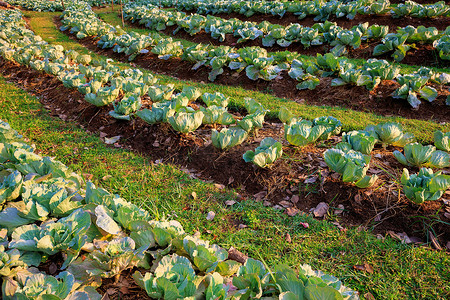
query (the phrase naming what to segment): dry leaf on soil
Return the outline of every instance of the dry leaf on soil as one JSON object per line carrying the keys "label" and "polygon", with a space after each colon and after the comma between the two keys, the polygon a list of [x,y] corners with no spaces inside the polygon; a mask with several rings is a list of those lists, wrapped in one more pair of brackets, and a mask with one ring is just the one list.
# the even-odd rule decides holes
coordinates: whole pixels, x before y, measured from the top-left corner
{"label": "dry leaf on soil", "polygon": [[291,243],[292,242],[291,237],[289,233],[286,233],[286,241],[287,243]]}
{"label": "dry leaf on soil", "polygon": [[314,207],[313,213],[315,217],[320,218],[324,217],[326,214],[328,210],[328,204],[324,202],[320,202],[316,207],[315,209]]}
{"label": "dry leaf on soil", "polygon": [[428,234],[430,238],[431,242],[433,246],[434,247],[438,250],[443,250],[438,241],[435,237],[431,231],[428,231]]}
{"label": "dry leaf on soil", "polygon": [[362,200],[361,195],[358,194],[354,196],[354,199],[356,203],[361,204]]}
{"label": "dry leaf on soil", "polygon": [[299,209],[298,209],[294,207],[290,207],[286,209],[286,213],[287,215],[292,217],[298,214],[299,213]]}
{"label": "dry leaf on soil", "polygon": [[283,207],[279,205],[277,205],[273,206],[274,209],[279,210],[284,210],[284,208]]}
{"label": "dry leaf on soil", "polygon": [[245,263],[248,258],[248,256],[239,251],[233,247],[231,247],[228,251],[228,258],[232,260],[234,260],[243,264]]}
{"label": "dry leaf on soil", "polygon": [[105,144],[113,144],[119,141],[121,137],[122,136],[116,136],[109,138],[105,137]]}
{"label": "dry leaf on soil", "polygon": [[265,191],[261,191],[257,193],[252,196],[256,199],[254,200],[258,202],[261,201],[267,194],[267,192]]}
{"label": "dry leaf on soil", "polygon": [[314,183],[317,181],[318,177],[319,176],[311,176],[307,178],[304,182],[305,184],[309,184]]}
{"label": "dry leaf on soil", "polygon": [[280,201],[279,203],[282,207],[287,208],[292,207],[293,205],[291,202],[283,200],[284,201]]}
{"label": "dry leaf on soil", "polygon": [[374,296],[370,293],[369,292],[365,294],[364,293],[364,298],[367,300],[376,300]]}
{"label": "dry leaf on soil", "polygon": [[214,213],[216,212],[210,211],[209,211],[206,218],[208,221],[212,221],[214,218],[216,214]]}
{"label": "dry leaf on soil", "polygon": [[267,206],[271,206],[273,204],[269,201],[265,201],[264,200],[263,205],[267,207]]}
{"label": "dry leaf on soil", "polygon": [[301,225],[305,228],[309,228],[309,223],[304,222],[300,222],[300,226]]}
{"label": "dry leaf on soil", "polygon": [[339,204],[337,208],[334,210],[334,214],[337,215],[338,215],[342,214],[345,208],[344,207],[342,204]]}
{"label": "dry leaf on soil", "polygon": [[102,180],[105,181],[113,177],[110,175],[104,175],[106,176],[102,177]]}
{"label": "dry leaf on soil", "polygon": [[365,263],[361,265],[354,265],[353,267],[355,270],[369,272],[367,273],[373,274],[374,270],[373,269],[368,263]]}

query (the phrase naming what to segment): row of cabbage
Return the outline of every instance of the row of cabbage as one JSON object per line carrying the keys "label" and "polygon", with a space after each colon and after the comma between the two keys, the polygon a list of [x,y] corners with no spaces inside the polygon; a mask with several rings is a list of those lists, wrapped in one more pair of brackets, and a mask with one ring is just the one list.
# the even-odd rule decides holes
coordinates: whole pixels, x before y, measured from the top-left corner
{"label": "row of cabbage", "polygon": [[[411,74],[400,74],[400,67],[384,60],[370,59],[364,62],[362,66],[358,66],[344,57],[335,57],[331,52],[324,55],[318,54],[316,60],[300,58],[296,53],[287,52],[274,54],[270,56],[264,48],[256,47],[248,47],[237,49],[226,46],[215,46],[199,44],[184,49],[180,41],[175,41],[171,38],[165,38],[156,33],[141,35],[135,32],[126,33],[118,27],[114,27],[99,19],[86,2],[73,2],[63,13],[61,30],[69,30],[81,39],[89,36],[98,38],[97,46],[103,49],[112,48],[115,52],[129,55],[130,61],[142,53],[152,52],[162,59],[176,57],[195,64],[191,69],[195,70],[203,66],[210,67],[209,80],[213,81],[228,68],[237,72],[245,71],[247,77],[253,80],[273,80],[283,71],[287,71],[290,77],[300,82],[297,86],[298,89],[315,89],[320,82],[320,78],[328,76],[333,77],[332,86],[351,84],[362,86],[372,90],[380,84],[382,80],[395,80],[402,86],[394,92],[394,97],[405,99],[416,109],[420,104],[419,97],[431,102],[437,98],[438,94],[437,90],[428,84],[432,83],[444,85],[450,83],[450,75],[445,73],[437,73],[425,67]],[[450,96],[446,103],[450,104]]]}
{"label": "row of cabbage", "polygon": [[[402,164],[408,167],[420,168],[419,173],[410,175],[409,170],[405,167],[398,183],[403,187],[403,191],[407,198],[417,204],[427,201],[438,200],[450,186],[450,175],[446,175],[439,171],[434,174],[433,169],[440,169],[450,167],[450,132],[444,133],[438,130],[434,134],[435,146],[418,144],[411,133],[404,133],[400,123],[381,123],[376,125],[369,125],[363,130],[350,131],[342,134],[342,142],[338,143],[334,148],[326,150],[323,155],[324,161],[330,169],[342,175],[343,182],[351,183],[360,188],[367,188],[375,184],[378,179],[377,175],[370,176],[366,175],[369,168],[371,159],[370,155],[376,145],[381,145],[385,150],[387,146],[403,147],[403,153],[397,150],[393,152],[394,157]],[[328,139],[332,135],[340,134],[341,128],[341,122],[331,117],[315,119],[313,123],[293,116],[287,109],[282,108],[279,113],[279,119],[284,123],[285,137],[290,144],[297,146],[301,146],[321,140]],[[266,150],[262,157],[280,158],[282,149],[277,152],[273,148],[271,152]],[[276,157],[273,153],[279,153]]]}
{"label": "row of cabbage", "polygon": [[405,56],[408,50],[413,48],[416,43],[433,45],[442,59],[450,60],[450,25],[445,31],[440,33],[435,27],[420,27],[408,26],[397,29],[396,33],[389,33],[389,26],[371,25],[367,23],[358,24],[350,29],[346,29],[339,26],[334,22],[316,23],[311,27],[303,26],[297,23],[291,23],[288,27],[264,21],[260,23],[231,19],[227,20],[209,15],[205,16],[198,14],[188,14],[181,12],[161,9],[151,4],[153,0],[143,0],[135,2],[130,2],[124,6],[124,17],[133,22],[138,22],[153,30],[164,30],[169,26],[176,26],[173,34],[182,29],[192,36],[203,31],[210,34],[212,38],[217,39],[221,42],[225,41],[226,35],[231,34],[238,38],[237,44],[251,40],[260,40],[265,47],[271,47],[276,44],[282,47],[287,47],[294,43],[300,43],[306,48],[326,44],[334,46],[330,51],[337,57],[348,53],[348,48],[358,49],[365,42],[382,41],[374,48],[373,55],[376,56],[391,53],[393,58],[397,61],[401,61]]}
{"label": "row of cabbage", "polygon": [[[27,0],[6,0],[10,5],[17,6],[21,7],[27,10],[43,12],[50,12],[61,11],[65,10],[63,5],[64,1],[55,0],[57,1],[43,0],[35,0],[31,1]],[[93,6],[100,6],[113,3],[120,3],[120,0],[83,0]]]}
{"label": "row of cabbage", "polygon": [[[285,265],[275,266],[270,271],[262,262],[250,258],[243,264],[228,259],[228,251],[199,237],[187,235],[178,221],[154,221],[149,213],[90,182],[85,183],[82,178],[60,162],[34,153],[34,148],[26,143],[8,124],[0,120],[0,271],[3,299],[103,299],[96,290],[105,278],[118,278],[125,270],[140,267],[133,275],[135,282],[154,299],[258,299],[263,297],[273,299],[358,299],[357,293],[343,286],[337,278],[312,269],[307,265],[299,265],[299,275]],[[41,271],[37,267],[52,260],[59,253],[64,260],[58,274],[54,276]]]}
{"label": "row of cabbage", "polygon": [[406,1],[392,6],[388,0],[370,0],[342,1],[336,0],[290,1],[280,1],[258,0],[254,1],[238,0],[227,0],[223,1],[207,0],[194,1],[188,0],[150,0],[154,5],[158,5],[166,7],[174,7],[180,10],[194,10],[200,14],[237,13],[249,17],[255,14],[265,14],[282,17],[288,12],[298,16],[299,19],[312,16],[315,21],[324,21],[330,18],[344,18],[353,19],[357,14],[366,15],[383,15],[388,14],[395,18],[407,16],[415,17],[419,18],[446,17],[450,16],[450,6],[446,5],[444,1],[424,5],[411,1]]}
{"label": "row of cabbage", "polygon": [[[227,107],[230,99],[219,93],[209,94],[192,87],[185,87],[177,94],[173,85],[157,85],[155,78],[136,69],[127,69],[121,70],[107,62],[89,64],[91,60],[90,56],[77,54],[72,51],[64,52],[61,47],[51,46],[37,38],[32,32],[17,25],[21,23],[21,15],[17,10],[5,15],[4,21],[11,31],[7,36],[14,41],[15,49],[4,46],[0,48],[0,52],[9,54],[7,58],[58,77],[66,87],[77,88],[85,97],[86,101],[97,106],[104,106],[114,103],[114,110],[109,114],[116,118],[128,120],[135,115],[150,124],[168,122],[175,131],[185,134],[196,130],[203,124],[212,124],[230,126],[219,131],[212,129],[211,139],[214,146],[223,150],[243,143],[251,132],[262,128],[267,110],[259,103],[252,99],[246,99],[244,106],[248,113],[244,118],[238,118],[229,113]],[[355,182],[358,187],[365,188],[373,185],[377,178],[365,176],[370,160],[369,155],[377,141],[396,146],[405,146],[405,155],[395,152],[398,161],[408,166],[442,168],[450,166],[450,155],[429,145],[414,144],[414,138],[410,135],[404,135],[398,125],[381,124],[374,127],[379,128],[379,132],[374,129],[344,134],[346,144],[339,145],[336,151],[344,155],[350,154],[353,173],[346,172],[329,159],[325,158],[330,168],[342,174],[344,182]],[[285,124],[284,135],[287,142],[295,146],[301,146],[321,140],[325,140],[340,133],[341,122],[333,117],[322,117],[309,121],[294,117],[285,109],[281,109],[279,118]],[[261,167],[269,166],[282,155],[282,144],[271,138],[266,138],[255,151],[248,151],[243,157],[245,161],[252,162]],[[449,151],[449,134],[440,133],[436,139],[436,145],[443,150]],[[151,109],[141,109],[141,97],[147,93],[153,102]],[[188,104],[200,98],[204,104],[199,110],[195,110]],[[333,156],[341,163],[347,166],[347,161]]]}

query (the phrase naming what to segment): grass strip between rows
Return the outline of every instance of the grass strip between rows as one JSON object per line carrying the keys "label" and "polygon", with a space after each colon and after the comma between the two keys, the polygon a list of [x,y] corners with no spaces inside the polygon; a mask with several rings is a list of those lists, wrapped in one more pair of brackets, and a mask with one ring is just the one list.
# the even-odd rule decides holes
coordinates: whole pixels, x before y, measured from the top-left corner
{"label": "grass strip between rows", "polygon": [[[266,108],[272,110],[270,116],[275,117],[280,107],[285,106],[295,114],[307,119],[313,119],[320,116],[330,115],[342,120],[344,131],[363,129],[369,124],[391,121],[399,122],[403,125],[405,130],[414,134],[420,142],[425,142],[432,143],[432,135],[435,130],[440,130],[445,132],[450,131],[450,124],[440,124],[430,121],[407,119],[400,117],[386,117],[364,112],[360,112],[345,108],[324,106],[312,106],[298,103],[288,99],[279,98],[266,93],[246,90],[242,88],[219,85],[211,83],[207,83],[184,81],[165,75],[157,75],[160,83],[165,84],[172,83],[179,87],[183,85],[189,85],[199,87],[205,92],[221,92],[232,99],[231,106],[243,107],[245,97],[249,97],[253,98],[259,102]],[[106,57],[90,51],[58,30],[53,22],[53,18],[60,15],[60,13],[51,13],[33,12],[25,11],[25,15],[29,20],[29,25],[34,32],[50,43],[62,45],[67,50],[72,49],[82,54],[88,54],[97,59]],[[118,63],[119,66],[130,66],[130,64]],[[147,72],[143,69],[140,70]]]}

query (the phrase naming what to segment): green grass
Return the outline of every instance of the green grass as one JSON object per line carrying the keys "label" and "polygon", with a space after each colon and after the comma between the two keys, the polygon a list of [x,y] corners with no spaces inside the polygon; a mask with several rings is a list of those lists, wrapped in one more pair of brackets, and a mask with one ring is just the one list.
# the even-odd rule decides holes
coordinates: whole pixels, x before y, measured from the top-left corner
{"label": "green grass", "polygon": [[[151,159],[120,149],[108,147],[96,136],[87,132],[73,124],[50,117],[38,100],[0,77],[0,117],[35,143],[42,155],[54,156],[81,174],[93,174],[95,183],[150,211],[156,219],[166,218],[177,219],[191,235],[198,230],[206,238],[226,248],[232,246],[255,258],[265,260],[269,265],[284,263],[294,267],[305,263],[341,278],[347,285],[363,294],[369,292],[377,299],[445,299],[450,297],[449,274],[450,257],[446,253],[423,247],[416,248],[398,243],[388,237],[384,240],[378,239],[369,232],[351,228],[344,232],[339,230],[329,222],[318,221],[308,216],[289,217],[250,199],[239,202],[228,208],[223,202],[236,198],[233,191],[216,189],[214,185],[191,179],[188,175],[174,166],[165,164],[154,164]],[[353,265],[366,263],[373,267],[374,274],[353,270]],[[249,227],[239,230],[229,220],[240,220]],[[217,214],[213,221],[206,221],[207,212],[212,210]],[[299,222],[308,222],[311,226],[306,230]],[[288,243],[285,237],[288,232],[293,242]],[[193,199],[192,194],[195,190],[197,197]]]}
{"label": "green grass", "polygon": [[[263,104],[265,108],[269,109],[273,112],[268,115],[275,118],[278,110],[281,106],[285,106],[295,114],[306,119],[312,119],[321,116],[330,115],[340,119],[343,124],[343,131],[364,129],[369,124],[374,124],[382,122],[392,121],[401,123],[404,127],[404,129],[412,133],[422,142],[432,142],[434,130],[450,131],[450,124],[442,125],[432,121],[415,120],[398,117],[386,117],[364,112],[360,112],[345,108],[324,106],[312,106],[303,104],[299,104],[289,99],[280,98],[272,95],[255,91],[250,91],[239,87],[235,87],[206,83],[184,81],[163,75],[156,75],[162,84],[172,83],[179,87],[186,85],[196,86],[209,93],[220,92],[231,98],[230,105],[235,106],[242,107],[244,102],[244,97],[251,97]],[[51,43],[63,45],[65,49],[72,49],[84,54],[90,54],[97,59],[105,57],[89,50],[67,36],[56,28],[52,19],[60,13],[53,13],[31,12],[26,11],[25,15],[29,20],[30,27],[45,40]],[[116,64],[123,67],[130,67],[130,64],[118,63]],[[148,71],[141,69],[144,73]]]}

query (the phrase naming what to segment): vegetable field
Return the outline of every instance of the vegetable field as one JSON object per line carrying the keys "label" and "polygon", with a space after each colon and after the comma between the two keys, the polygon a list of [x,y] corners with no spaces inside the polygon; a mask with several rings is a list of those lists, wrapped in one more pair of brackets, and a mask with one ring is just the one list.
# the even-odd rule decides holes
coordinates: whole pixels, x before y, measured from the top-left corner
{"label": "vegetable field", "polygon": [[0,173],[0,271],[3,299],[432,299],[448,299],[450,254],[450,2],[442,1],[334,0],[330,1],[156,0],[117,1],[89,0],[51,1],[10,0],[0,3],[0,91]]}

